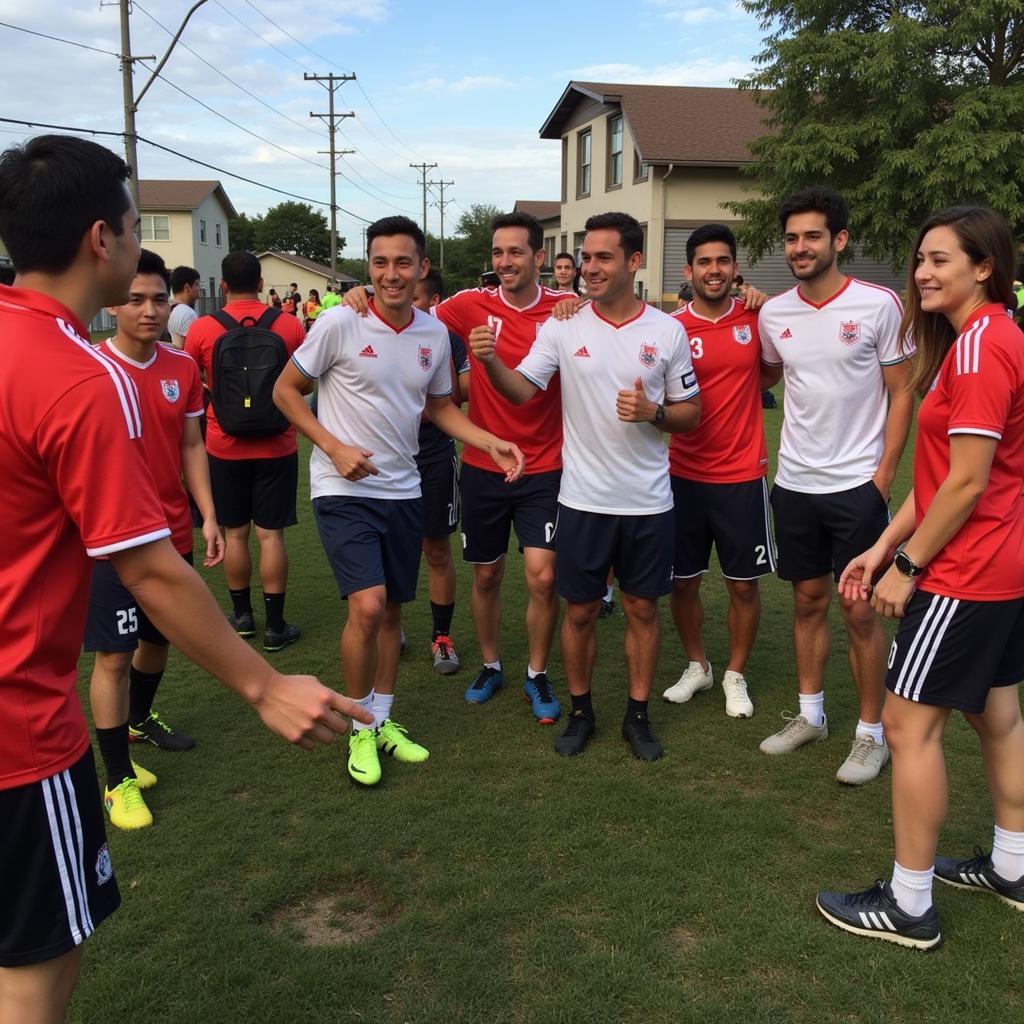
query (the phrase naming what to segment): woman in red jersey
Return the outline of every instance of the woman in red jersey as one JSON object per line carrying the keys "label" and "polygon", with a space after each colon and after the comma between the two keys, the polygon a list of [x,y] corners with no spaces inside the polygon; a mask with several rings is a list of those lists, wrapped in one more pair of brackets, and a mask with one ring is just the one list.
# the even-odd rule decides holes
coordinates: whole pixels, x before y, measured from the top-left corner
{"label": "woman in red jersey", "polygon": [[[939,920],[930,895],[934,876],[951,885],[990,892],[1017,910],[1024,910],[1024,732],[1018,690],[1024,665],[1024,336],[1012,320],[1015,249],[1006,219],[985,207],[955,207],[933,215],[922,227],[914,250],[903,329],[906,347],[917,346],[912,384],[924,396],[919,409],[912,492],[876,544],[849,564],[838,585],[847,598],[869,600],[881,614],[901,621],[890,653],[884,721],[892,756],[892,795],[896,861],[891,881],[859,893],[819,893],[817,907],[829,921],[850,932],[927,950],[940,942]],[[942,739],[952,709],[960,710],[978,734],[996,821],[992,849],[962,861],[935,855],[948,807]]]}

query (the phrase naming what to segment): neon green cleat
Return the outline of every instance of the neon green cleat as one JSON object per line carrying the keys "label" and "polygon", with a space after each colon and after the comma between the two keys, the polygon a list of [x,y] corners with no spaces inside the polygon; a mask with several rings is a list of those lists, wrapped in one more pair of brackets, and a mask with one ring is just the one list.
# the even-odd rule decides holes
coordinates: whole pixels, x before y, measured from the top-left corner
{"label": "neon green cleat", "polygon": [[429,751],[409,738],[407,730],[399,724],[388,719],[377,729],[376,747],[399,762],[408,763],[421,763],[429,759]]}
{"label": "neon green cleat", "polygon": [[153,823],[153,818],[142,796],[137,779],[126,778],[112,790],[104,789],[104,805],[112,825],[124,830],[135,830],[150,827]]}
{"label": "neon green cleat", "polygon": [[139,789],[144,790],[152,788],[156,786],[158,780],[156,775],[142,766],[132,761],[131,763],[135,774]]}
{"label": "neon green cleat", "polygon": [[381,769],[378,755],[375,730],[367,728],[352,732],[349,738],[349,754],[347,766],[349,775],[355,782],[368,786],[377,784],[381,777]]}

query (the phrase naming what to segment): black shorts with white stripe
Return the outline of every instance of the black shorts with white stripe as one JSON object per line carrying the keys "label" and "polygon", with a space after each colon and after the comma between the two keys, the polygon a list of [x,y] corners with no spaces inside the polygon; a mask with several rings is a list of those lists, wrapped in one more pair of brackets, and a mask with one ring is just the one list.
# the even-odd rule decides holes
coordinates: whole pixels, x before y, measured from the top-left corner
{"label": "black shorts with white stripe", "polygon": [[958,599],[918,590],[911,599],[890,650],[886,685],[895,695],[922,703],[953,708],[972,713],[983,712],[990,688],[1019,683],[1024,677],[1024,599],[984,602]]}
{"label": "black shorts with white stripe", "polygon": [[0,791],[0,822],[4,823],[0,846],[0,967],[17,967],[53,959],[81,944],[120,904],[120,895],[110,860],[91,747],[71,768],[41,781]]}

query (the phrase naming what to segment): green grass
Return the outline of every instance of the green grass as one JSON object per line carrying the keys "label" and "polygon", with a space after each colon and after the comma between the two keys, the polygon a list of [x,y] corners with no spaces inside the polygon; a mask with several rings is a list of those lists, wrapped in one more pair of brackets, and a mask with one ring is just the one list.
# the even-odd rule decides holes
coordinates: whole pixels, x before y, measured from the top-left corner
{"label": "green grass", "polygon": [[[862,789],[840,788],[833,776],[851,741],[857,712],[838,621],[826,685],[832,739],[787,758],[767,759],[756,746],[795,705],[789,587],[767,579],[760,638],[747,673],[757,710],[750,722],[726,719],[719,687],[682,707],[652,703],[652,719],[668,754],[649,766],[632,760],[617,732],[624,704],[621,615],[600,623],[594,694],[600,732],[584,757],[567,761],[552,752],[555,730],[536,726],[517,689],[525,658],[521,559],[512,552],[506,577],[503,655],[510,684],[488,706],[470,708],[461,698],[478,662],[468,604],[468,575],[461,566],[455,637],[466,668],[448,681],[431,672],[425,578],[405,621],[412,649],[402,662],[395,714],[433,753],[421,768],[386,762],[382,785],[365,792],[347,782],[341,743],[309,754],[272,738],[242,703],[175,654],[157,703],[165,718],[197,735],[198,750],[175,756],[146,748],[136,758],[161,776],[149,799],[157,824],[146,833],[109,833],[125,905],[89,942],[84,973],[71,1010],[71,1021],[224,1022],[417,1022],[503,1024],[578,1022],[886,1022],[1022,1020],[1024,1006],[1018,979],[1022,921],[999,901],[938,886],[946,946],[930,956],[856,939],[826,926],[812,905],[818,887],[864,887],[891,867],[889,779]],[[304,640],[274,658],[283,669],[314,672],[340,686],[336,638],[344,614],[304,499],[300,525],[288,534],[292,566],[287,615],[304,628]],[[955,719],[947,743],[952,808],[942,847],[964,854],[990,837],[991,814],[973,733]],[[705,585],[710,655],[721,666],[726,653],[724,587],[713,574]],[[674,682],[685,663],[665,605],[663,646],[655,693]],[[782,410],[765,414],[773,452]],[[222,574],[206,575],[226,607]],[[552,672],[564,696],[557,643]],[[908,455],[898,494],[907,490]]]}

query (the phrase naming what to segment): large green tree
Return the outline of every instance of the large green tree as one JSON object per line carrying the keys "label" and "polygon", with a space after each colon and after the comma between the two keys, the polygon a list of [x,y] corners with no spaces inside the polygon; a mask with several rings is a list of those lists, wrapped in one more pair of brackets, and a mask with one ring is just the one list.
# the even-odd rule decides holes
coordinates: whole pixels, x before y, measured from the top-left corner
{"label": "large green tree", "polygon": [[759,257],[778,244],[777,200],[810,183],[827,183],[842,192],[851,204],[851,235],[872,256],[903,265],[918,225],[933,210],[958,203],[981,202],[1002,211],[1019,234],[1024,225],[1024,5],[1018,0],[923,0],[914,3],[895,0],[743,0],[743,7],[756,14],[767,36],[754,73],[740,85],[757,91],[770,130],[752,145],[756,197],[730,205],[743,219],[742,238]]}

